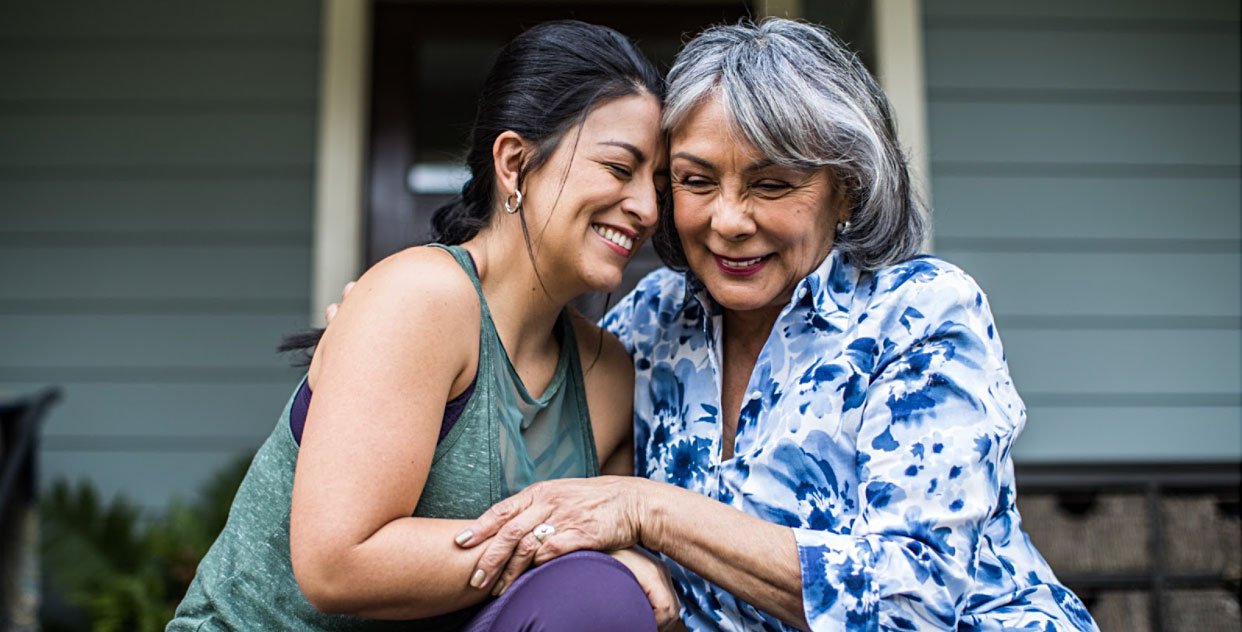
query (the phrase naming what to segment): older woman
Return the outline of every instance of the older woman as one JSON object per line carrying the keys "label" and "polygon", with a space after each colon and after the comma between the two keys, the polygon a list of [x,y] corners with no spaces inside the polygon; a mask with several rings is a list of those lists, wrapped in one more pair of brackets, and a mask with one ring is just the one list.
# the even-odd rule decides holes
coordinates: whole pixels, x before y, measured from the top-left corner
{"label": "older woman", "polygon": [[1010,450],[1025,418],[985,296],[967,274],[945,262],[917,254],[926,230],[896,138],[888,102],[861,64],[822,28],[786,20],[711,28],[686,45],[671,72],[664,121],[669,137],[673,211],[665,211],[660,251],[669,267],[651,274],[604,319],[635,361],[636,478],[605,477],[540,483],[493,507],[457,538],[461,547],[485,546],[478,569],[505,582],[527,565],[585,548],[608,550],[642,544],[668,561],[683,605],[683,620],[691,630],[1001,630],[1092,630],[1096,627],[1078,599],[1061,585],[1019,527]]}

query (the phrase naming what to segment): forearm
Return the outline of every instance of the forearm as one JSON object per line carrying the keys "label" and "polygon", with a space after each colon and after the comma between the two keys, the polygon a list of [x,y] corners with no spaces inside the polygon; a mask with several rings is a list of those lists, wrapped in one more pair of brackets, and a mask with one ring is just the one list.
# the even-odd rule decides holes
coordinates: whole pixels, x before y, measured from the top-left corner
{"label": "forearm", "polygon": [[744,601],[801,629],[809,629],[803,609],[801,570],[797,546],[791,529],[756,518],[705,496],[671,485],[636,478],[642,513],[641,543],[648,548],[659,552]]}
{"label": "forearm", "polygon": [[320,556],[315,568],[297,574],[304,591],[315,606],[326,612],[378,619],[419,619],[447,613],[479,603],[490,595],[490,590],[471,587],[469,581],[483,548],[463,549],[454,545],[454,537],[469,521],[422,518],[403,518],[389,523],[357,545]]}

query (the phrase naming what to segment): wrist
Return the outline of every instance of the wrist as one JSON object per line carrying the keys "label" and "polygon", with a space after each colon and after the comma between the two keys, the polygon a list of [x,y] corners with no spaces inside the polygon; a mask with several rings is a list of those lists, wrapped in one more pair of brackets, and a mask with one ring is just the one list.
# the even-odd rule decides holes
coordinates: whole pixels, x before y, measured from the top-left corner
{"label": "wrist", "polygon": [[633,489],[633,504],[632,515],[636,516],[635,531],[637,536],[636,544],[655,552],[664,552],[668,519],[667,512],[667,486],[644,479],[637,479]]}

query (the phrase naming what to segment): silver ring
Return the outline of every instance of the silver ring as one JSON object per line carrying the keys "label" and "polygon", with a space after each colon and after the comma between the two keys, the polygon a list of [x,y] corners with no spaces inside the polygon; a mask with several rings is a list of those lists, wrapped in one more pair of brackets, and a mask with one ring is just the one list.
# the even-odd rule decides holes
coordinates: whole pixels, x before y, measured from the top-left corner
{"label": "silver ring", "polygon": [[548,537],[554,534],[557,531],[553,525],[546,523],[541,523],[533,529],[532,533],[541,543]]}

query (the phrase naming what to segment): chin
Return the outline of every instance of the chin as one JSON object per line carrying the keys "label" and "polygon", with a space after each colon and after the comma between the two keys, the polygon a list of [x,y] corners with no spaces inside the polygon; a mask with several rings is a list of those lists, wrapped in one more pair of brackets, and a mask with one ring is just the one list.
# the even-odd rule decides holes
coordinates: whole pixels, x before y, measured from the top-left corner
{"label": "chin", "polygon": [[605,293],[615,292],[622,285],[624,268],[615,268],[611,266],[606,266],[596,263],[590,271],[585,271],[581,278],[589,291]]}
{"label": "chin", "polygon": [[705,283],[707,291],[722,308],[735,312],[743,312],[761,309],[771,305],[776,298],[769,293],[755,288],[741,288],[722,280],[714,280],[714,283]]}
{"label": "chin", "polygon": [[592,291],[604,293],[613,293],[620,287],[623,279],[621,274],[619,273],[614,276],[611,275],[605,279],[594,279],[590,280],[589,285]]}

